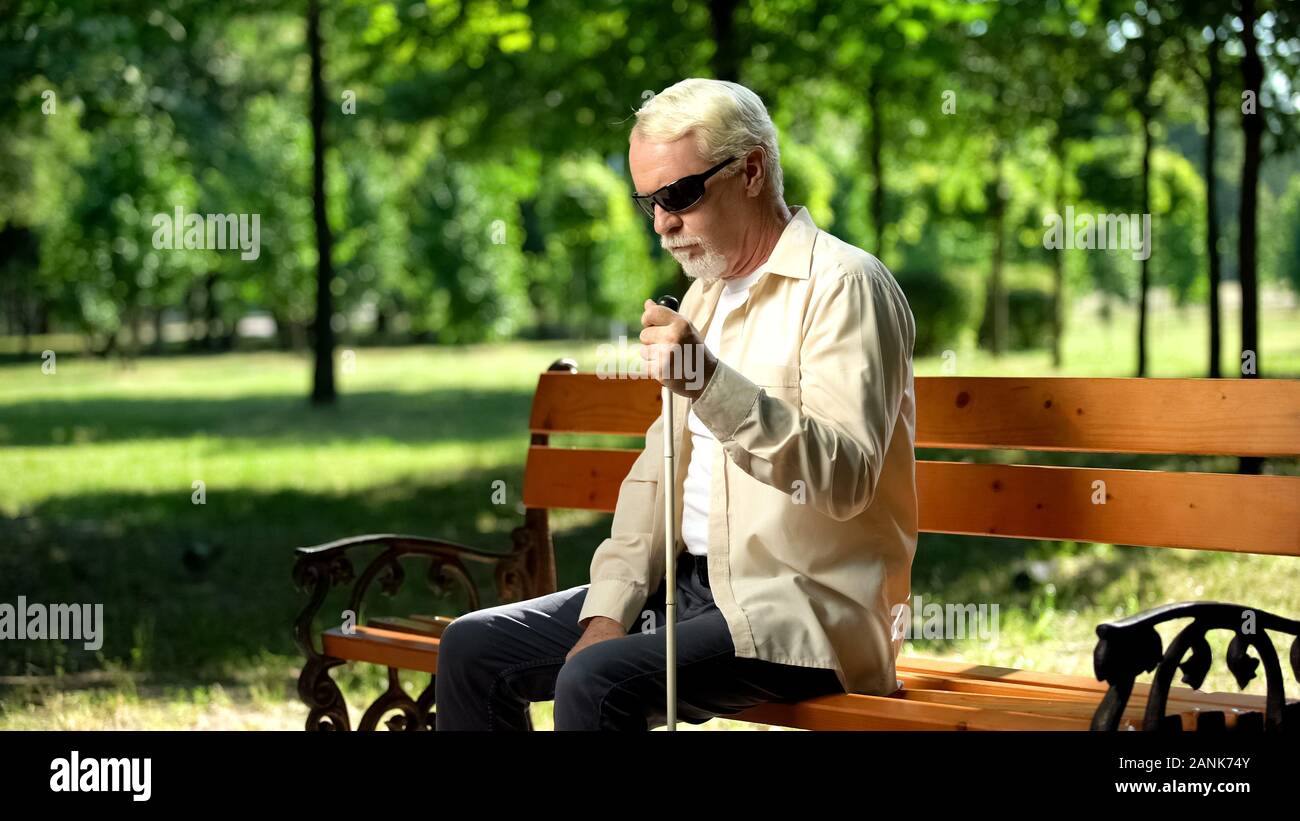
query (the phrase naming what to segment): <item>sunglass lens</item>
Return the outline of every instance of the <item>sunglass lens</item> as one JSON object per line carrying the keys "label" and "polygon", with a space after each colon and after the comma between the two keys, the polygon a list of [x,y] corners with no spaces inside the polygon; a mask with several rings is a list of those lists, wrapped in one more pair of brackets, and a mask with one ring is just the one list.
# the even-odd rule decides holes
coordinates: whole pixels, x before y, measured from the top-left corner
{"label": "sunglass lens", "polygon": [[689,182],[683,181],[669,187],[664,191],[660,203],[668,210],[674,212],[690,207],[699,199],[702,192],[700,186],[693,180]]}

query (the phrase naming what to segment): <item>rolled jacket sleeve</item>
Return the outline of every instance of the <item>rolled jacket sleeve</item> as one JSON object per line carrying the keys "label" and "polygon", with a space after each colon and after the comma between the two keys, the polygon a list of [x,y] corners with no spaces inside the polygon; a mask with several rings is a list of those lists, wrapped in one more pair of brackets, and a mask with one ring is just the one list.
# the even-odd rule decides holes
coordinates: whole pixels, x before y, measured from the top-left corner
{"label": "rolled jacket sleeve", "polygon": [[906,385],[906,359],[910,355],[915,329],[911,315],[892,277],[886,271],[843,271],[814,296],[805,322],[800,347],[800,398],[798,407],[766,392],[739,371],[719,361],[710,381],[692,404],[696,416],[710,429],[728,456],[742,471],[787,494],[793,494],[802,481],[807,502],[816,510],[840,522],[861,514],[872,502]]}

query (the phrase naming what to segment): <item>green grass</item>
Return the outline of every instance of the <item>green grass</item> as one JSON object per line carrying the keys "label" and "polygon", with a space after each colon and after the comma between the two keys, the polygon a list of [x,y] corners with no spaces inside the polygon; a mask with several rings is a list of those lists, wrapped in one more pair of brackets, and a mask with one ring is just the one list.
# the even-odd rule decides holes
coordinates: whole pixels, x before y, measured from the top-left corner
{"label": "green grass", "polygon": [[[74,339],[34,339],[25,358],[14,340],[0,341],[8,363],[0,365],[0,601],[104,602],[107,622],[103,649],[91,654],[72,642],[6,642],[0,649],[0,729],[72,727],[299,727],[305,715],[293,688],[300,662],[289,629],[302,600],[291,585],[292,548],[362,532],[391,531],[430,534],[504,551],[517,524],[529,404],[538,372],[559,356],[574,356],[585,371],[597,365],[596,342],[517,343],[456,348],[358,348],[355,372],[340,374],[342,400],[335,409],[312,409],[306,401],[311,363],[302,356],[269,352],[139,359],[132,368],[76,355]],[[913,575],[913,590],[932,601],[998,603],[1001,633],[997,643],[917,641],[909,652],[1088,675],[1096,623],[1173,600],[1216,599],[1244,603],[1293,617],[1300,615],[1300,560],[1287,558],[936,536],[922,536]],[[1063,375],[1132,375],[1132,313],[1119,311],[1109,325],[1077,311],[1069,323]],[[1204,321],[1199,312],[1169,312],[1152,316],[1150,371],[1152,376],[1203,375]],[[608,531],[609,517],[568,512],[554,517],[561,587],[585,583],[591,552]],[[1262,359],[1267,376],[1300,375],[1300,311],[1272,309],[1262,315]],[[957,374],[1052,374],[1045,352],[1014,353],[996,360],[955,339]],[[414,572],[397,599],[377,602],[376,612],[455,612],[460,603],[432,601]],[[378,670],[358,665],[339,674],[355,719],[384,685]],[[1231,470],[1231,461],[1148,460],[1143,466]],[[1235,690],[1224,668],[1220,641],[1210,687]],[[42,374],[39,353],[45,346],[60,351],[55,374]],[[1225,373],[1234,372],[1235,327],[1225,334]],[[918,375],[944,373],[940,357],[918,360]],[[537,727],[550,727],[550,704],[533,706]],[[508,504],[492,504],[492,482],[506,482]],[[205,482],[206,505],[192,504],[193,482]],[[1130,465],[1103,455],[1071,463]],[[1001,458],[1040,461],[1042,454],[1005,453]],[[754,728],[717,719],[704,728]],[[1274,470],[1298,473],[1294,460],[1272,464]]]}

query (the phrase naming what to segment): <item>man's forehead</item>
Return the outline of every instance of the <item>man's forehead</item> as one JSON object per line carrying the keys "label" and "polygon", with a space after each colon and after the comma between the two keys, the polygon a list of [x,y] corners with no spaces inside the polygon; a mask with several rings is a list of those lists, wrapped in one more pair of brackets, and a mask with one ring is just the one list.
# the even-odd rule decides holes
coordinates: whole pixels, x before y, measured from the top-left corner
{"label": "man's forehead", "polygon": [[702,171],[703,160],[698,150],[698,143],[690,132],[682,137],[670,142],[655,141],[644,138],[637,134],[633,134],[629,148],[629,165],[634,181],[641,192],[648,193],[685,176]]}

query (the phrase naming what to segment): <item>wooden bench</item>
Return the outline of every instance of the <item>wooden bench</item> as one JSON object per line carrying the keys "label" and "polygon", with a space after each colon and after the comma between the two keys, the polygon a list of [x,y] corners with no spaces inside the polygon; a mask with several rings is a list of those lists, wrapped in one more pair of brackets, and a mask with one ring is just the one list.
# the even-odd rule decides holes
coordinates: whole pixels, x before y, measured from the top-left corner
{"label": "wooden bench", "polygon": [[[1237,605],[1183,602],[1099,626],[1093,678],[904,656],[896,662],[902,689],[888,697],[847,694],[756,707],[729,718],[804,729],[1175,729],[1232,730],[1300,728],[1300,702],[1286,704],[1282,667],[1268,631],[1293,637],[1286,664],[1300,678],[1300,622]],[[513,531],[511,552],[493,552],[436,539],[388,534],[362,536],[297,550],[295,581],[310,597],[294,628],[307,661],[299,680],[300,695],[310,709],[307,729],[348,729],[350,724],[342,693],[328,673],[335,666],[355,660],[388,667],[389,689],[367,709],[359,728],[432,729],[439,636],[450,617],[373,618],[351,630],[335,626],[313,639],[313,622],[331,587],[352,583],[348,608],[358,614],[374,582],[391,594],[402,585],[404,558],[429,562],[429,579],[438,593],[456,587],[472,610],[481,606],[469,567],[491,569],[500,601],[517,601],[557,590],[548,510],[571,509],[613,512],[621,482],[639,450],[550,446],[554,434],[642,436],[660,411],[659,383],[643,379],[602,379],[578,372],[571,360],[560,360],[540,376],[533,402],[523,493],[525,523]],[[919,460],[916,468],[922,532],[1300,556],[1300,477]],[[1131,454],[1176,454],[1293,457],[1300,455],[1300,380],[920,377],[916,379],[918,448],[979,451],[989,449]],[[1205,632],[1222,628],[1236,633],[1226,661],[1242,686],[1255,676],[1251,646],[1265,669],[1268,695],[1199,692],[1210,662]],[[429,685],[414,699],[399,686],[399,669],[430,674]],[[1191,618],[1164,653],[1156,623]],[[349,552],[365,547],[380,553],[355,580]],[[1242,611],[1257,615],[1255,633],[1243,633]],[[1152,684],[1136,683],[1138,674],[1156,669]],[[1191,687],[1171,686],[1178,668]]]}

